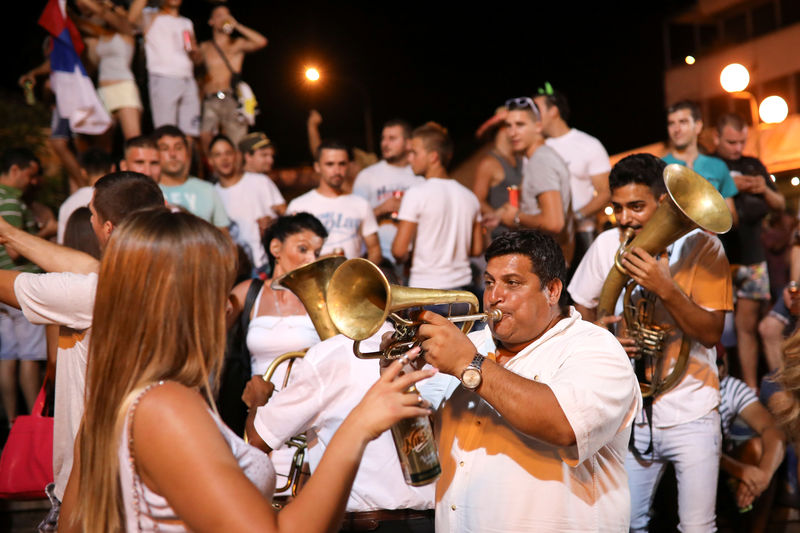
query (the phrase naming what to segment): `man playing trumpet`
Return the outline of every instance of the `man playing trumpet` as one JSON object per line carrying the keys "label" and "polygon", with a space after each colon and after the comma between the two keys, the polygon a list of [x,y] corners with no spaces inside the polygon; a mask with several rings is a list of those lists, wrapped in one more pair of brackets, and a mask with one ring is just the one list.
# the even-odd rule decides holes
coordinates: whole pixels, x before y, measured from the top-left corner
{"label": "man playing trumpet", "polygon": [[558,304],[567,265],[555,239],[533,229],[506,233],[492,242],[486,253],[484,311],[502,310],[502,318],[467,336],[445,318],[425,310],[419,317],[426,323],[418,328],[426,360],[444,374],[452,376],[449,386],[437,399],[423,393],[438,409],[435,420],[442,471],[436,490],[436,532],[531,531],[627,531],[629,518],[629,491],[623,463],[633,420],[642,403],[637,381],[623,349],[608,331],[584,321],[573,308],[563,312]]}
{"label": "man playing trumpet", "polygon": [[[632,292],[631,303],[639,309],[645,304],[655,326],[667,328],[661,364],[666,371],[676,363],[684,335],[688,343],[688,367],[672,389],[645,400],[645,407],[636,419],[630,453],[625,460],[631,495],[631,531],[647,531],[650,506],[659,480],[667,461],[674,464],[678,485],[678,510],[681,531],[711,531],[715,529],[715,504],[720,448],[719,387],[714,346],[721,337],[725,312],[732,310],[732,292],[728,261],[718,238],[697,229],[678,239],[657,257],[636,246],[622,255],[621,265],[639,287]],[[634,154],[614,165],[609,177],[612,203],[619,227],[602,233],[590,247],[577,269],[568,289],[584,319],[594,321],[603,285],[613,266],[623,233],[629,228],[637,235],[651,219],[661,203],[668,201],[664,178],[665,163],[650,154]],[[640,355],[642,348],[618,328],[619,340],[632,358]],[[606,324],[616,322],[621,318],[609,316],[601,320]],[[638,321],[646,321],[640,312]]]}

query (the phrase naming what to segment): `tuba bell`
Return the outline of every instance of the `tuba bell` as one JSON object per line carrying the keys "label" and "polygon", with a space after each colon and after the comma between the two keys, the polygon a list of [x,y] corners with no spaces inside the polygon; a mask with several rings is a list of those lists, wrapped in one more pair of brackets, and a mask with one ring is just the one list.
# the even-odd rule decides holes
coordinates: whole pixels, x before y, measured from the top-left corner
{"label": "tuba bell", "polygon": [[[497,321],[503,316],[499,309],[488,313],[478,313],[478,298],[469,291],[414,288],[391,284],[377,266],[365,259],[355,258],[344,262],[333,274],[327,292],[327,304],[332,322],[341,333],[354,340],[354,354],[360,358],[397,358],[417,344],[416,333],[421,322],[404,318],[398,315],[398,311],[429,305],[446,304],[467,304],[469,309],[468,314],[447,316],[451,322],[461,323],[462,332],[468,333],[475,321],[491,319]],[[361,353],[358,344],[376,333],[388,318],[396,328],[392,344],[382,352]]]}
{"label": "tuba bell", "polygon": [[[290,290],[295,294],[304,306],[321,340],[327,339],[339,333],[329,316],[326,303],[326,293],[329,282],[333,273],[346,259],[341,256],[326,256],[287,273],[271,283],[272,290]],[[291,496],[296,496],[303,472],[306,447],[306,436],[302,434],[289,439],[286,444],[296,449],[285,484],[276,488],[275,492],[280,493],[291,488]],[[281,364],[286,363],[287,367],[281,387],[286,387],[295,360],[304,357],[307,350],[302,350],[284,353],[271,362],[263,376],[264,381],[270,381],[274,373]]]}
{"label": "tuba bell", "polygon": [[615,258],[615,263],[608,274],[601,291],[597,311],[598,318],[613,314],[621,291],[625,289],[623,300],[623,315],[629,336],[635,340],[640,352],[636,365],[641,390],[643,397],[656,396],[669,390],[677,384],[685,373],[688,363],[691,340],[684,334],[678,358],[671,372],[664,377],[664,343],[671,327],[653,323],[652,318],[654,300],[643,298],[635,308],[630,301],[632,292],[637,284],[631,280],[621,263],[622,255],[634,247],[642,248],[653,256],[660,253],[676,240],[696,228],[719,234],[727,232],[732,224],[731,214],[723,197],[706,179],[686,167],[676,164],[669,164],[664,171],[664,180],[667,191],[667,199],[657,208],[652,217],[634,239],[632,228],[627,230]]}

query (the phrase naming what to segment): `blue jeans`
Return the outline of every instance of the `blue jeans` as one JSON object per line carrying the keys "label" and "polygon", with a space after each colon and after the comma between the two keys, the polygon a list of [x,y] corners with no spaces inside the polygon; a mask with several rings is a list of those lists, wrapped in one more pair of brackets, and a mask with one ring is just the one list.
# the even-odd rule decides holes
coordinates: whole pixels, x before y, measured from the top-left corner
{"label": "blue jeans", "polygon": [[[716,531],[715,514],[716,493],[721,447],[721,433],[719,413],[716,409],[700,419],[668,428],[653,428],[653,450],[638,460],[630,451],[626,457],[625,466],[628,474],[631,497],[631,532],[647,532],[653,498],[667,462],[674,465],[678,489],[678,500],[679,530],[685,532],[703,532]],[[634,424],[635,447],[641,453],[646,450],[649,442],[649,428],[647,424]]]}

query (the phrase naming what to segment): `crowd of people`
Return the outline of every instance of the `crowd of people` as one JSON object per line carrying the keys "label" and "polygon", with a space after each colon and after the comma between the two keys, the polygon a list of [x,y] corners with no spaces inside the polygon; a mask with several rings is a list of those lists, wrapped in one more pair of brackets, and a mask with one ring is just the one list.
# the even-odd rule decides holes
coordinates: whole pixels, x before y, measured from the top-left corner
{"label": "crowd of people", "polygon": [[[396,118],[383,124],[379,162],[320,134],[321,115],[312,111],[307,122],[316,185],[298,195],[274,182],[275,146],[264,132],[250,130],[252,114],[237,87],[245,54],[266,46],[266,37],[236,21],[225,3],[210,8],[211,41],[197,44],[192,21],[179,15],[181,0],[165,0],[157,9],[135,0],[126,7],[104,0],[76,0],[78,26],[98,58],[97,93],[125,139],[122,152],[71,141],[73,120],[54,109],[50,145],[72,183],[71,194],[48,219],[26,192],[41,176],[41,161],[29,146],[9,149],[0,158],[0,388],[8,423],[30,410],[43,382],[53,389],[53,482],[45,489],[53,505],[40,531],[229,531],[260,527],[269,531],[648,531],[664,469],[672,464],[677,485],[676,516],[682,531],[714,531],[719,525],[765,531],[776,494],[797,495],[800,406],[796,317],[800,312],[800,241],[785,220],[786,201],[761,161],[743,154],[749,127],[736,113],[715,117],[712,150],[699,144],[703,123],[698,104],[681,100],[665,112],[669,148],[664,156],[636,153],[612,164],[600,140],[572,126],[568,98],[548,83],[529,96],[509,98],[478,131],[488,148],[465,184],[451,177],[454,145],[446,127],[431,121],[416,127]],[[322,332],[316,321],[325,301],[309,302],[278,284],[282,277],[323,257],[366,258],[394,285],[471,293],[498,316],[466,335],[433,305],[411,315],[419,323],[416,346],[397,361],[355,358],[353,338]],[[663,249],[619,248],[628,236],[659,230],[648,223],[676,197],[664,178],[686,166],[719,197],[717,216],[731,221],[732,230],[720,236],[693,226]],[[412,487],[404,477],[403,456],[389,429],[404,418],[432,417],[442,472],[435,483]],[[148,132],[131,63],[138,34],[144,38],[153,129]],[[609,315],[602,309],[609,273],[620,268],[632,282]],[[309,477],[298,487],[282,482],[303,466],[289,445],[304,433]],[[358,346],[364,353],[384,349],[394,328],[388,321]],[[305,355],[267,381],[262,376],[277,357],[302,350]],[[230,386],[231,352],[243,346],[245,379]],[[649,395],[646,387],[676,368],[681,369],[670,387]],[[51,70],[49,60],[20,78],[27,85]],[[646,337],[651,329],[660,333],[656,348]],[[612,225],[601,215],[610,204]],[[409,437],[406,452],[422,442]]]}

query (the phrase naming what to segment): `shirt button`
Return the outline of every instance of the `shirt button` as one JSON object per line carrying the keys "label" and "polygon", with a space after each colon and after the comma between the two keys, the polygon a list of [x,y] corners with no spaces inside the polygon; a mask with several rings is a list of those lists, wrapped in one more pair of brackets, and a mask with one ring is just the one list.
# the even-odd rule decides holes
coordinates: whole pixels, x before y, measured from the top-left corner
{"label": "shirt button", "polygon": [[452,506],[451,504],[451,510],[455,511],[457,507],[455,507],[457,506],[453,504]]}
{"label": "shirt button", "polygon": [[465,463],[463,462],[465,461],[461,461],[459,464],[459,466],[463,467]]}

